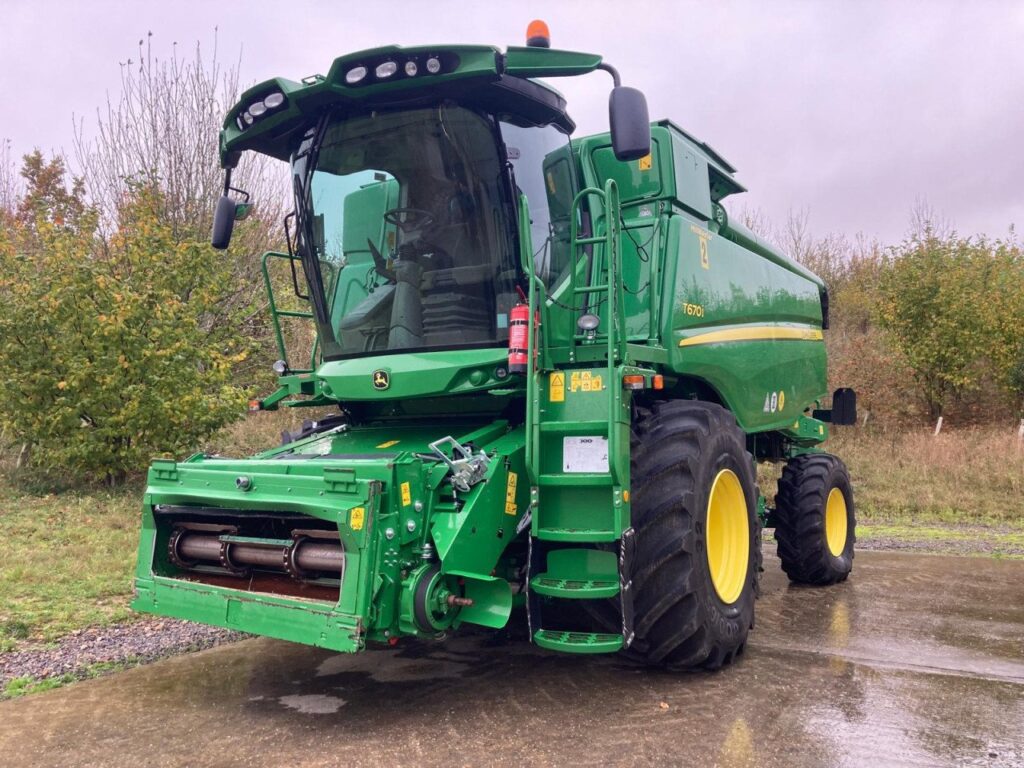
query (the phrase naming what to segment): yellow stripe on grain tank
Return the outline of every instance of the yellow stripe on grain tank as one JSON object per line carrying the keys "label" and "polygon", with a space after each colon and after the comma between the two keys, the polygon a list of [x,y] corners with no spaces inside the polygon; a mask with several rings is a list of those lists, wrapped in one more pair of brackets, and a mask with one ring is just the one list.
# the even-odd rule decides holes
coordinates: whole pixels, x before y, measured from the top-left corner
{"label": "yellow stripe on grain tank", "polygon": [[797,340],[818,341],[823,340],[823,334],[820,329],[804,327],[757,326],[753,327],[748,326],[708,332],[699,334],[682,339],[678,342],[680,347],[727,342],[765,340]]}

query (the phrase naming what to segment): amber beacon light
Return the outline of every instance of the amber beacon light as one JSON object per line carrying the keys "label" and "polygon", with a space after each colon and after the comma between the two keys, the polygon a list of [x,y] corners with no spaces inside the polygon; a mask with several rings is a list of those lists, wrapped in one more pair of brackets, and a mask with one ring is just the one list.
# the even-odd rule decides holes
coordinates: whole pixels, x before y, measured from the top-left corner
{"label": "amber beacon light", "polygon": [[527,28],[527,46],[534,47],[550,48],[550,34],[548,26],[543,20],[536,19],[530,22]]}

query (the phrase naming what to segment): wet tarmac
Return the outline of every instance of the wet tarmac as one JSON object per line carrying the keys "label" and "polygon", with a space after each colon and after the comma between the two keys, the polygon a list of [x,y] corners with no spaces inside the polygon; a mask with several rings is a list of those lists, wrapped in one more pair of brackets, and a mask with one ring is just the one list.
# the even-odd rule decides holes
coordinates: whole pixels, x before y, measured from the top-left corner
{"label": "wet tarmac", "polygon": [[519,642],[490,646],[482,636],[457,637],[443,645],[413,645],[347,657],[276,641],[256,639],[172,659],[104,678],[0,704],[0,764],[23,766],[651,765],[750,766],[1024,765],[1024,562],[860,552],[850,582],[826,590],[790,587],[770,555],[751,643],[738,664],[721,672],[677,675],[634,669],[614,657],[565,657]]}

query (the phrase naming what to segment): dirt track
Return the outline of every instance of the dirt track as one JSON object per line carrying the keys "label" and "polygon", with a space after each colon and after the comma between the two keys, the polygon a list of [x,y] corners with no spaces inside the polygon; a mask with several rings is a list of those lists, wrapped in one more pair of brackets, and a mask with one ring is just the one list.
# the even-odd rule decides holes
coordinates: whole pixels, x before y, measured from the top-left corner
{"label": "dirt track", "polygon": [[342,656],[265,639],[244,641],[0,705],[0,755],[18,757],[17,765],[516,765],[682,764],[734,766],[937,765],[1024,765],[1024,563],[864,552],[858,555],[852,580],[827,591],[789,587],[770,556],[756,627],[746,654],[736,666],[716,674],[671,675],[629,668],[614,658],[557,656],[520,642],[489,647],[480,636],[457,638],[439,647],[416,644],[355,656]]}

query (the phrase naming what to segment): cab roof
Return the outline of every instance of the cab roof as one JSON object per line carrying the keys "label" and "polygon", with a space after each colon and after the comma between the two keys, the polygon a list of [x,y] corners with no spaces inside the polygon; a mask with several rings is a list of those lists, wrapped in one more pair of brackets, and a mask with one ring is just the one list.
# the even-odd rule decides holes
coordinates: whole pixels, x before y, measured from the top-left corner
{"label": "cab roof", "polygon": [[325,109],[364,111],[375,109],[409,107],[450,99],[486,110],[497,115],[535,125],[553,124],[570,134],[576,126],[565,112],[566,101],[556,90],[536,81],[534,77],[579,74],[595,69],[602,59],[598,55],[530,48],[509,48],[505,53],[492,46],[466,45],[413,46],[387,46],[350,53],[335,59],[326,75],[314,75],[297,81],[281,78],[270,79],[248,89],[226,116],[220,136],[221,163],[225,167],[234,167],[241,152],[249,149],[286,161],[301,136]]}

